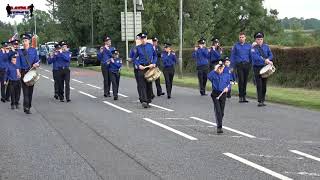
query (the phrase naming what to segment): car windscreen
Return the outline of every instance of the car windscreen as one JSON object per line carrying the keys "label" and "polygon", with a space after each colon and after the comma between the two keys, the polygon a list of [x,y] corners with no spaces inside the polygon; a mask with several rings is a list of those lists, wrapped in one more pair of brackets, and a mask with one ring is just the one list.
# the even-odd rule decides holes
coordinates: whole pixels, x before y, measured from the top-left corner
{"label": "car windscreen", "polygon": [[86,53],[96,53],[98,51],[94,48],[86,48]]}

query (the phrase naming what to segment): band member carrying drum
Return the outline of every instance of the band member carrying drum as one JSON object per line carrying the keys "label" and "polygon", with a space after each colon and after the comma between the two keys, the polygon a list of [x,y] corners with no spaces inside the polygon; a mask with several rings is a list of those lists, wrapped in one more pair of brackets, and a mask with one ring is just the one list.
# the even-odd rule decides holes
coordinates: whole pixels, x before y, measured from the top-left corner
{"label": "band member carrying drum", "polygon": [[262,32],[258,32],[254,35],[255,41],[252,45],[251,54],[255,79],[256,81],[257,94],[258,102],[258,107],[266,106],[264,102],[266,93],[267,78],[263,78],[260,73],[260,71],[265,65],[269,64],[273,65],[272,58],[273,60],[273,55],[268,45],[264,43],[264,33]]}
{"label": "band member carrying drum", "polygon": [[202,39],[198,40],[198,46],[196,46],[192,54],[193,59],[197,60],[196,61],[198,77],[200,93],[202,97],[206,95],[206,87],[208,70],[208,66],[209,60],[208,62],[209,56],[209,52],[207,48],[205,47],[206,43],[205,39],[201,38]]}
{"label": "band member carrying drum", "polygon": [[231,59],[231,67],[236,68],[238,80],[239,99],[239,103],[248,103],[248,101],[246,98],[246,90],[249,72],[251,67],[251,60],[250,56],[251,44],[247,43],[246,42],[246,37],[245,33],[241,32],[239,35],[239,42],[238,42],[233,46],[230,59]]}
{"label": "band member carrying drum", "polygon": [[20,68],[21,72],[21,80],[23,95],[23,104],[24,112],[27,114],[31,114],[30,109],[32,106],[32,100],[34,85],[28,86],[23,80],[24,77],[28,71],[32,68],[37,68],[41,65],[39,65],[40,61],[35,48],[30,47],[30,42],[31,36],[28,34],[22,34],[21,36],[23,47],[23,49],[19,49],[18,51],[17,60],[18,67]]}
{"label": "band member carrying drum", "polygon": [[[71,58],[71,54],[69,51],[67,43],[64,41],[60,41],[59,44],[62,47],[56,53],[56,60],[55,58],[57,65],[58,72],[57,70],[58,78],[58,94],[60,101],[60,102],[64,102],[64,93],[65,93],[66,101],[69,102],[71,101],[70,96],[70,69],[69,69]],[[64,91],[65,88],[65,92]]]}
{"label": "band member carrying drum", "polygon": [[175,64],[177,63],[176,56],[174,52],[171,48],[171,44],[169,43],[165,43],[164,50],[164,51],[161,56],[162,57],[163,65],[163,71],[165,79],[166,88],[167,92],[167,98],[170,99],[171,97],[171,93],[173,80],[175,72]]}
{"label": "band member carrying drum", "polygon": [[110,62],[110,67],[109,72],[110,70],[110,76],[112,84],[112,88],[113,92],[114,100],[118,100],[118,94],[120,78],[120,69],[122,65],[122,61],[119,57],[119,51],[115,49],[111,51],[112,55],[112,59],[111,57],[109,64]]}
{"label": "band member carrying drum", "polygon": [[146,108],[150,107],[149,103],[151,103],[152,99],[152,82],[148,82],[145,78],[145,73],[149,70],[147,69],[156,67],[157,59],[157,55],[152,45],[153,44],[147,43],[147,34],[145,33],[140,33],[138,36],[140,37],[141,45],[138,45],[136,48],[137,51],[135,57],[132,59],[135,64],[139,69],[138,74],[139,88],[141,97],[140,101],[141,101],[143,107]]}
{"label": "band member carrying drum", "polygon": [[216,121],[217,127],[217,132],[218,134],[223,133],[222,126],[222,122],[224,115],[225,104],[227,93],[227,92],[231,90],[230,80],[230,76],[227,71],[223,71],[225,67],[221,61],[220,61],[215,67],[208,75],[208,79],[212,82],[212,90],[211,97],[213,101]]}

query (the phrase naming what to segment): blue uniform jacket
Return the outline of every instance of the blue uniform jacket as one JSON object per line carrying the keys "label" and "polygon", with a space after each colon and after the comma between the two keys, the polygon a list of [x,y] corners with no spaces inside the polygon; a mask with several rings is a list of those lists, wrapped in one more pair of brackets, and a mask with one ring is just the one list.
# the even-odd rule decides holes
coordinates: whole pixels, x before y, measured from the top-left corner
{"label": "blue uniform jacket", "polygon": [[216,50],[218,49],[214,50],[211,46],[211,50],[209,56],[210,56],[209,61],[210,59],[210,63],[213,63],[217,62],[221,59],[221,55],[220,51]]}
{"label": "blue uniform jacket", "polygon": [[112,55],[111,51],[115,49],[114,47],[110,47],[108,51],[105,46],[103,49],[102,56],[101,54],[97,56],[100,56],[101,60],[101,65],[108,65],[105,67],[109,68],[109,64],[107,64],[108,60],[109,62],[112,57]]}
{"label": "blue uniform jacket", "polygon": [[163,51],[161,55],[162,59],[164,68],[166,68],[175,67],[173,66],[177,63],[176,59],[176,55],[171,53],[169,55],[168,53],[164,51],[164,53]]}
{"label": "blue uniform jacket", "polygon": [[20,79],[17,74],[17,69],[19,69],[17,65],[13,64],[10,62],[8,65],[6,75],[6,80],[16,81]]}
{"label": "blue uniform jacket", "polygon": [[233,47],[231,51],[231,58],[230,56],[231,62],[231,66],[234,67],[235,67],[236,64],[242,62],[251,62],[250,52],[251,50],[251,44],[247,43],[242,44],[239,42],[237,42]]}
{"label": "blue uniform jacket", "polygon": [[0,69],[4,70],[5,68],[6,70],[9,61],[9,57],[8,53],[3,53],[1,50],[0,52]]}
{"label": "blue uniform jacket", "polygon": [[52,56],[54,57],[49,57],[48,60],[48,64],[52,64],[53,66],[52,65],[53,69],[54,70],[58,70],[56,59],[56,56]]}
{"label": "blue uniform jacket", "polygon": [[[139,67],[139,65],[143,65],[156,64],[157,62],[157,55],[155,50],[154,49],[152,44],[148,43],[144,44],[146,45],[141,44],[141,45],[136,46],[136,50],[137,50],[136,54],[133,59],[134,62],[137,67]],[[148,60],[146,57],[147,54]]]}
{"label": "blue uniform jacket", "polygon": [[230,81],[235,81],[236,80],[235,73],[233,72],[231,72],[231,68],[226,66],[224,69],[225,73],[228,73],[230,77]]}
{"label": "blue uniform jacket", "polygon": [[[265,64],[264,58],[263,58],[258,49],[258,46],[256,46],[251,49],[251,54],[253,66],[264,66]],[[267,58],[272,61],[273,57],[273,55],[271,51],[269,46],[266,44],[262,44],[261,48]]]}
{"label": "blue uniform jacket", "polygon": [[212,83],[212,89],[213,91],[217,91],[222,92],[227,86],[229,90],[231,90],[230,79],[230,74],[224,70],[223,73],[219,74],[215,71],[213,70],[208,74],[208,78]]}
{"label": "blue uniform jacket", "polygon": [[196,51],[193,51],[192,56],[196,61],[197,66],[209,65],[208,64],[208,60],[210,57],[209,52],[207,48],[200,48]]}
{"label": "blue uniform jacket", "polygon": [[139,68],[135,65],[135,61],[139,58],[137,57],[134,61],[134,57],[136,56],[137,51],[136,46],[133,46],[130,50],[129,54],[129,58],[131,58],[132,62],[133,68],[137,69]]}
{"label": "blue uniform jacket", "polygon": [[33,64],[40,63],[39,58],[37,54],[37,53],[36,49],[30,47],[27,51],[28,57],[29,55],[28,61],[30,65],[30,67],[26,61],[25,57],[24,56],[24,49],[19,49],[18,51],[17,64],[19,68],[25,70],[29,70],[32,66]]}
{"label": "blue uniform jacket", "polygon": [[117,71],[118,73],[122,65],[122,60],[120,58],[116,58],[115,60],[114,58],[114,63],[112,62],[110,62],[110,66],[109,69],[110,71],[116,73]]}
{"label": "blue uniform jacket", "polygon": [[55,56],[56,66],[58,69],[61,68],[65,68],[70,66],[71,57],[71,53],[68,51],[60,53],[59,53]]}

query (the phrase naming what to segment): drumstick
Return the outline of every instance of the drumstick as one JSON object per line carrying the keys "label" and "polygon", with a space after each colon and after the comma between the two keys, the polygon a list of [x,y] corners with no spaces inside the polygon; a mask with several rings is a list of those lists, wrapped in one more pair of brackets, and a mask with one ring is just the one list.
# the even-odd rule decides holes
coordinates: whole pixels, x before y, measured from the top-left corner
{"label": "drumstick", "polygon": [[[219,99],[225,92],[226,91],[222,91],[219,95],[219,96],[215,98],[218,100],[219,100]],[[230,85],[230,84],[226,87],[227,89]]]}

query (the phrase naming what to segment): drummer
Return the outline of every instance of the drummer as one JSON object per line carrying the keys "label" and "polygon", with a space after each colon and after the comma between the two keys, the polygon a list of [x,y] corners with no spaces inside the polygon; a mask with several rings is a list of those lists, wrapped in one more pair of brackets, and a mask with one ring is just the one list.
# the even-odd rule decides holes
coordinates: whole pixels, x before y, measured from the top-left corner
{"label": "drummer", "polygon": [[262,78],[261,74],[260,76],[260,71],[265,65],[269,64],[273,65],[272,58],[273,60],[273,55],[268,45],[264,43],[264,33],[262,32],[258,32],[254,34],[255,41],[252,45],[251,51],[251,55],[253,66],[254,73],[256,84],[257,91],[258,107],[266,106],[264,102],[265,102],[266,88],[267,82],[267,78]]}
{"label": "drummer", "polygon": [[18,50],[17,59],[17,64],[20,69],[21,73],[21,82],[23,94],[23,108],[25,113],[27,114],[31,114],[30,109],[31,108],[34,85],[30,86],[26,85],[23,80],[24,77],[28,71],[32,68],[37,68],[41,65],[39,65],[40,62],[37,53],[36,49],[31,47],[30,45],[30,41],[31,37],[29,34],[22,34],[21,37],[23,48]]}

